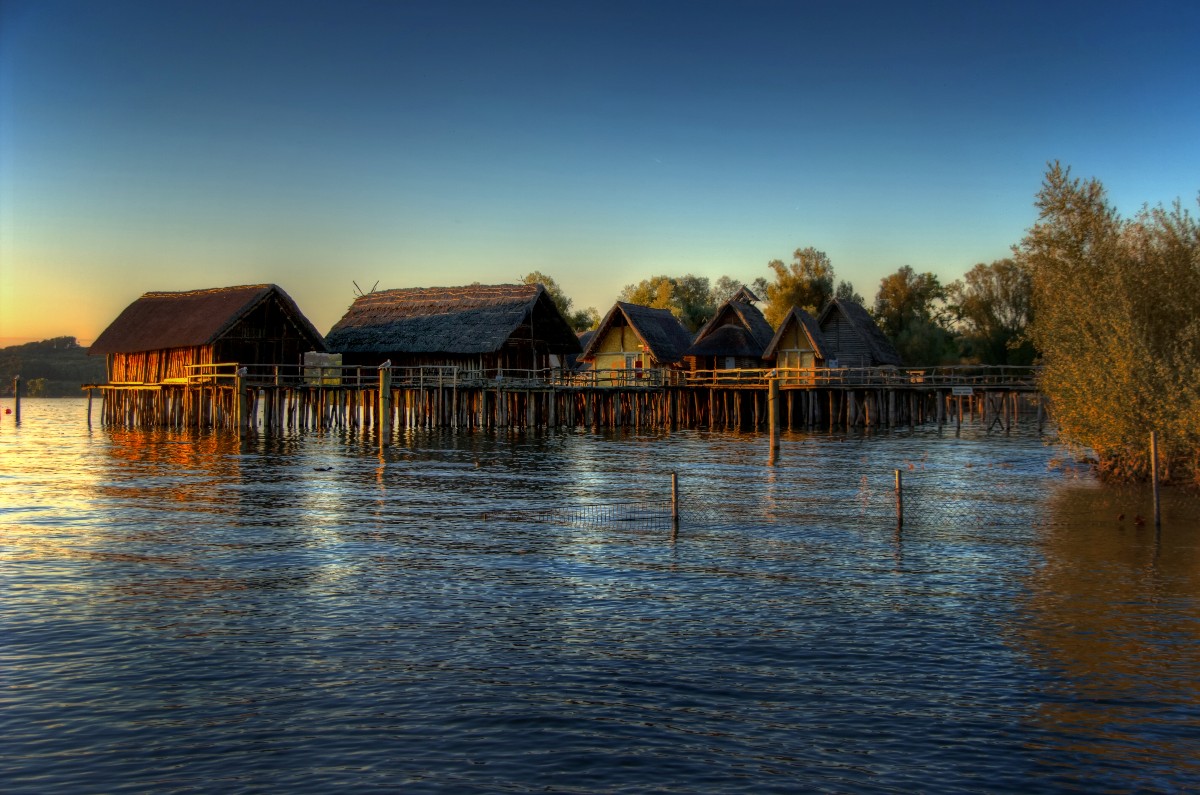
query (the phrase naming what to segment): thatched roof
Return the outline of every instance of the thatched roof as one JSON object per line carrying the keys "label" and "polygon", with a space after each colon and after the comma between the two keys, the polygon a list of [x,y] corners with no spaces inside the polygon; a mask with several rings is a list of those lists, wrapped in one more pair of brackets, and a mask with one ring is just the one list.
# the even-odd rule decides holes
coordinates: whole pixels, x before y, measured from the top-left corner
{"label": "thatched roof", "polygon": [[325,338],[330,350],[343,353],[478,354],[497,352],[521,325],[532,323],[534,337],[546,344],[548,352],[562,354],[577,353],[580,349],[578,339],[541,284],[523,285],[474,285],[462,287],[407,288],[374,292],[358,297]]}
{"label": "thatched roof", "polygon": [[863,306],[856,302],[842,299],[833,299],[822,311],[818,319],[819,326],[824,329],[833,313],[840,312],[854,330],[858,333],[870,352],[875,365],[902,365],[902,359],[892,344]]}
{"label": "thatched roof", "polygon": [[596,348],[604,338],[611,327],[622,319],[637,335],[659,363],[668,364],[678,363],[691,343],[691,336],[668,309],[656,309],[618,301],[601,322],[595,334],[591,336],[580,358],[590,360],[595,358]]}
{"label": "thatched roof", "polygon": [[[584,370],[589,369],[590,365],[589,363],[582,361],[582,354],[568,354],[565,358],[565,366],[571,370]],[[596,329],[589,329],[576,334],[581,347],[585,351],[596,332]]]}
{"label": "thatched roof", "polygon": [[796,324],[805,333],[816,356],[821,359],[828,358],[827,346],[817,321],[813,316],[803,309],[793,306],[789,311],[763,354],[763,358],[768,360],[776,357],[777,349],[787,330],[792,324]]}
{"label": "thatched roof", "polygon": [[102,332],[89,349],[89,354],[129,353],[210,345],[217,341],[237,323],[263,303],[274,298],[284,307],[302,335],[308,338],[315,350],[326,350],[321,335],[301,312],[293,300],[276,284],[263,284],[177,292],[148,292],[132,303]]}
{"label": "thatched roof", "polygon": [[692,345],[685,353],[689,356],[730,356],[760,358],[774,335],[774,331],[761,312],[751,304],[731,299],[720,306],[710,321],[698,332]]}
{"label": "thatched roof", "polygon": [[758,303],[762,300],[756,294],[743,284],[739,289],[729,300],[743,303],[752,304]]}

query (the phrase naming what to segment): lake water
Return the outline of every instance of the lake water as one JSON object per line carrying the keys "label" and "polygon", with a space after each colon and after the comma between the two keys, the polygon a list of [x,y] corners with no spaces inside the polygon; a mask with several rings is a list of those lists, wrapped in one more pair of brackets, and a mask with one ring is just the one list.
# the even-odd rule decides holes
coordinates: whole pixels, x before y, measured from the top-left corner
{"label": "lake water", "polygon": [[[0,415],[0,767],[4,792],[320,792],[354,790],[487,792],[1114,791],[1200,789],[1200,499],[1167,492],[1162,532],[1154,532],[1146,490],[1104,489],[1028,427],[990,436],[973,426],[874,435],[785,435],[773,467],[764,436],[689,432],[666,435],[579,432],[413,433],[380,455],[368,439],[314,434],[257,439],[87,428],[84,401],[24,401],[22,425]],[[674,541],[667,515],[671,472],[678,472],[682,520]],[[894,470],[905,480],[905,527],[895,527]]]}

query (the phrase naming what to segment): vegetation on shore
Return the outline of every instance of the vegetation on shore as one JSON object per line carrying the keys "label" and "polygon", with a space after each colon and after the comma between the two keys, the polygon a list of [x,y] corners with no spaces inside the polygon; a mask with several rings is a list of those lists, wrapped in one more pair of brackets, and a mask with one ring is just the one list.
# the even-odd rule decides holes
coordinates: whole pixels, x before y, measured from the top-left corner
{"label": "vegetation on shore", "polygon": [[89,357],[86,349],[78,344],[75,337],[66,336],[41,341],[0,348],[0,394],[13,395],[14,376],[21,376],[22,394],[29,397],[78,397],[84,383],[102,383],[106,378],[104,357]]}
{"label": "vegetation on shore", "polygon": [[1033,304],[1030,337],[1043,358],[1042,390],[1050,399],[1063,441],[1095,451],[1101,476],[1122,480],[1146,479],[1150,471],[1149,434],[1158,432],[1161,478],[1200,486],[1200,225],[1177,201],[1169,208],[1148,206],[1131,219],[1123,219],[1111,205],[1100,181],[1071,178],[1070,171],[1056,163],[1049,168],[1036,202],[1040,217],[1017,248],[1018,262],[1031,279]]}

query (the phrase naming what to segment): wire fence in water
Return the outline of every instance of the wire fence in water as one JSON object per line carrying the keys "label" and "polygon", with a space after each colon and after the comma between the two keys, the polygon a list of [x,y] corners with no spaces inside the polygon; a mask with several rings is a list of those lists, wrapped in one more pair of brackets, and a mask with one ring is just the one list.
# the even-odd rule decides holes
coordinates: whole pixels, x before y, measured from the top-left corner
{"label": "wire fence in water", "polygon": [[[706,527],[783,523],[795,526],[842,526],[942,530],[968,528],[1024,528],[1046,519],[1045,472],[1006,469],[1002,461],[993,468],[971,470],[880,470],[855,477],[841,474],[794,484],[769,498],[729,501],[718,491],[680,488],[675,500],[668,496],[634,500],[593,501],[517,509],[503,508],[486,512],[483,518],[562,526],[656,531]],[[1128,514],[1130,524],[1152,522],[1146,493],[1106,496],[1105,505],[1116,499],[1114,515]],[[1200,505],[1200,494],[1185,491],[1182,495]],[[1188,499],[1174,503],[1187,507]]]}

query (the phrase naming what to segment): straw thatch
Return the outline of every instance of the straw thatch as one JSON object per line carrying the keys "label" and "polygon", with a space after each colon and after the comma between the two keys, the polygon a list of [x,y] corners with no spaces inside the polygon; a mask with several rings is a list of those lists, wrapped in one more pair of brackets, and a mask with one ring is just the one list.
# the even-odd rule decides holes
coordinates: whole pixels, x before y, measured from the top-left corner
{"label": "straw thatch", "polygon": [[139,353],[148,351],[200,347],[213,345],[245,318],[268,301],[275,300],[296,331],[314,350],[325,351],[325,345],[321,335],[307,319],[287,293],[275,284],[265,284],[176,292],[148,292],[132,303],[106,328],[89,349],[89,354]]}
{"label": "straw thatch", "polygon": [[817,320],[805,310],[793,306],[785,317],[779,328],[763,353],[762,358],[766,360],[775,360],[779,345],[791,327],[795,324],[806,336],[817,359],[828,359],[828,347]]}
{"label": "straw thatch", "polygon": [[489,354],[499,351],[521,326],[529,326],[530,338],[538,341],[540,349],[553,354],[579,353],[580,345],[575,333],[560,313],[541,284],[527,285],[475,285],[462,287],[408,288],[374,292],[358,297],[326,337],[327,346],[334,352],[372,354],[436,354],[459,355]]}
{"label": "straw thatch", "polygon": [[897,351],[863,306],[855,302],[841,299],[833,299],[823,310],[818,319],[818,324],[829,348],[828,359],[837,359],[840,366],[877,366],[886,365],[899,366],[903,363]]}
{"label": "straw thatch", "polygon": [[774,336],[774,331],[761,312],[752,304],[730,299],[720,306],[710,321],[698,332],[692,345],[684,354],[690,357],[735,357],[743,359],[760,359]]}
{"label": "straw thatch", "polygon": [[631,328],[659,365],[678,364],[691,343],[691,337],[671,312],[666,309],[657,309],[618,301],[601,322],[595,334],[590,337],[579,359],[584,360],[594,360],[598,348],[611,328],[622,322]]}

